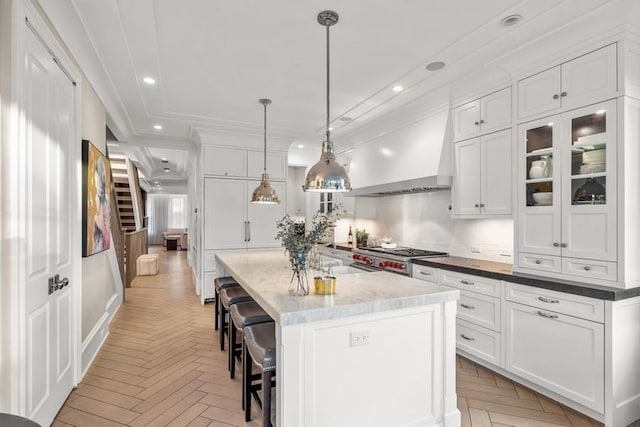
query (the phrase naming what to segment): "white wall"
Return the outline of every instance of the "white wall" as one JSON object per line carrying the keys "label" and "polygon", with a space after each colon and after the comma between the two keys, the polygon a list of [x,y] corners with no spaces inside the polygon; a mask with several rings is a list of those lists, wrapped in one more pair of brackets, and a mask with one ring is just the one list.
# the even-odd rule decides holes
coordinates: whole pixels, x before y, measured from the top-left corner
{"label": "white wall", "polygon": [[[113,245],[107,251],[82,259],[82,309],[81,313],[82,359],[82,372],[85,372],[94,356],[106,338],[109,322],[122,302],[123,292],[122,284],[117,268],[117,259]],[[82,117],[81,132],[82,138],[91,141],[101,152],[106,153],[106,112],[102,103],[86,79],[82,87]]]}
{"label": "white wall", "polygon": [[[10,0],[0,0],[0,189],[3,188],[3,149],[9,138],[8,132],[9,112],[10,70],[10,54],[11,4]],[[0,228],[0,275],[0,392],[0,412],[5,411],[9,398],[9,377],[6,373],[8,369],[8,362],[3,356],[9,352],[9,320],[7,306],[10,301],[7,286],[3,286],[3,272],[7,270],[4,267],[3,247],[5,243],[5,237],[1,226]],[[5,216],[5,203],[0,195],[0,217]]]}
{"label": "white wall", "polygon": [[[448,208],[451,202],[451,191],[442,191],[382,197],[377,199],[376,213],[379,232],[392,237],[398,244],[423,249],[447,251],[453,255],[511,263],[513,250],[513,222],[512,218],[498,219],[452,219]],[[481,253],[472,253],[471,247],[479,249]]]}

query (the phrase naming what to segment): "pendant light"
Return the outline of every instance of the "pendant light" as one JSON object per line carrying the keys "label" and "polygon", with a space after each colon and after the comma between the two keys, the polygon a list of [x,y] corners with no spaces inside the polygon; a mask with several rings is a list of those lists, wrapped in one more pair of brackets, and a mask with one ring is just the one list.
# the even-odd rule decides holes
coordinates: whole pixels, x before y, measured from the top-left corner
{"label": "pendant light", "polygon": [[271,100],[267,99],[259,99],[258,102],[264,106],[264,169],[260,185],[253,191],[251,202],[259,204],[279,204],[280,202],[275,190],[269,182],[269,177],[267,173],[266,166],[267,140],[266,136],[267,106],[271,104]]}
{"label": "pendant light", "polygon": [[326,69],[327,73],[326,86],[327,93],[326,98],[326,139],[322,144],[322,150],[320,159],[309,171],[306,177],[304,187],[304,191],[317,192],[344,192],[351,191],[351,184],[345,168],[336,161],[334,149],[330,136],[330,61],[329,28],[338,22],[338,14],[333,11],[324,11],[319,13],[317,19],[320,24],[326,27]]}

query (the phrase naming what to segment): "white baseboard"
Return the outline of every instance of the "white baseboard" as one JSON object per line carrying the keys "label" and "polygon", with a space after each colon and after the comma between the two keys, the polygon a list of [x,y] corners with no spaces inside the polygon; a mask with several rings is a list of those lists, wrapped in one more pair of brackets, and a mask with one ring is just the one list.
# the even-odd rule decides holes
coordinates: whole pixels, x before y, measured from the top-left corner
{"label": "white baseboard", "polygon": [[81,349],[81,379],[82,379],[109,335],[109,331],[108,327],[113,317],[121,306],[121,298],[119,294],[115,292],[105,306],[105,312],[100,318],[86,339],[83,341]]}

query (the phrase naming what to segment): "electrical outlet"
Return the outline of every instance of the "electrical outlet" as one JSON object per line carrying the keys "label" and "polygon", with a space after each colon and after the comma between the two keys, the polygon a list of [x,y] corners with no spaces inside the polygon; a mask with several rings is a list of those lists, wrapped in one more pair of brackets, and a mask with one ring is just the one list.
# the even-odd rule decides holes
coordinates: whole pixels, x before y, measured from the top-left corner
{"label": "electrical outlet", "polygon": [[481,253],[481,250],[479,246],[471,246],[471,252],[473,253],[477,253],[477,254]]}
{"label": "electrical outlet", "polygon": [[350,346],[352,347],[357,346],[368,345],[370,342],[370,335],[369,331],[362,331],[358,332],[354,332],[350,333]]}

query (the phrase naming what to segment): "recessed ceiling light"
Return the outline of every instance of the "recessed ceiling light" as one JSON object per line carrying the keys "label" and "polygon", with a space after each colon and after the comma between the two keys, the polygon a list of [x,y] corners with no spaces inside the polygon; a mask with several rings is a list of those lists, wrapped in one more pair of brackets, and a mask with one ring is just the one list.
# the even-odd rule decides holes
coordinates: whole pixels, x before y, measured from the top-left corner
{"label": "recessed ceiling light", "polygon": [[304,145],[302,144],[300,144],[296,147],[300,148],[304,148]]}
{"label": "recessed ceiling light", "polygon": [[444,62],[440,61],[437,61],[427,64],[425,68],[430,71],[436,71],[440,70],[445,67],[446,64]]}
{"label": "recessed ceiling light", "polygon": [[500,23],[503,26],[512,26],[518,23],[522,18],[522,16],[518,14],[513,14],[515,15],[510,15],[502,19]]}
{"label": "recessed ceiling light", "polygon": [[155,184],[159,184],[159,182],[158,181],[154,181]]}
{"label": "recessed ceiling light", "polygon": [[166,172],[170,172],[170,168],[164,168],[165,173]]}
{"label": "recessed ceiling light", "polygon": [[333,131],[335,129],[333,127],[329,127],[328,129],[329,131]]}
{"label": "recessed ceiling light", "polygon": [[163,128],[163,126],[158,124],[157,124],[153,126],[154,128],[154,129],[158,130],[162,130]]}
{"label": "recessed ceiling light", "polygon": [[392,88],[392,90],[395,92],[400,92],[404,89],[403,86],[399,85],[397,85]]}
{"label": "recessed ceiling light", "polygon": [[162,157],[161,159],[162,161],[166,161],[169,160],[165,157]]}
{"label": "recessed ceiling light", "polygon": [[347,116],[343,116],[342,118],[341,116],[339,120],[344,122],[351,121],[352,119],[352,118]]}
{"label": "recessed ceiling light", "polygon": [[154,78],[148,76],[143,78],[144,83],[148,84],[149,85],[154,85],[156,82]]}
{"label": "recessed ceiling light", "polygon": [[158,188],[159,191],[162,191],[162,188]]}

